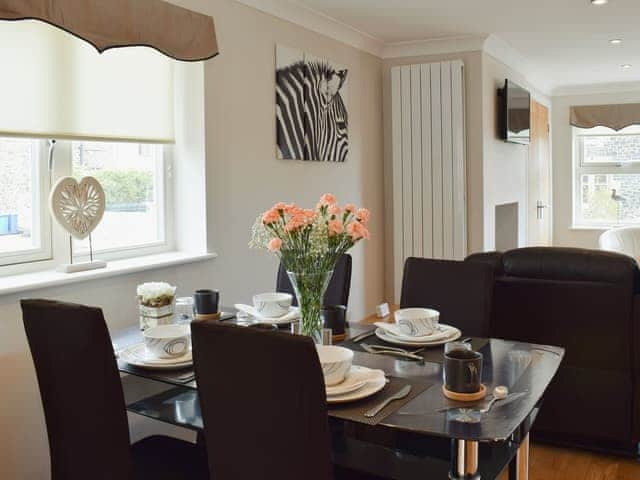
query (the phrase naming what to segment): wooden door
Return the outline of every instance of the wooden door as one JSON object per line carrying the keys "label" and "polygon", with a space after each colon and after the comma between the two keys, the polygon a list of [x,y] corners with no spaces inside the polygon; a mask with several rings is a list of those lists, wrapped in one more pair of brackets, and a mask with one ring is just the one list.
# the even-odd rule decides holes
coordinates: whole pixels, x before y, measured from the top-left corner
{"label": "wooden door", "polygon": [[549,111],[547,107],[532,100],[531,109],[531,141],[529,150],[528,169],[528,205],[527,209],[528,233],[527,244],[531,246],[549,246],[552,242],[551,179]]}

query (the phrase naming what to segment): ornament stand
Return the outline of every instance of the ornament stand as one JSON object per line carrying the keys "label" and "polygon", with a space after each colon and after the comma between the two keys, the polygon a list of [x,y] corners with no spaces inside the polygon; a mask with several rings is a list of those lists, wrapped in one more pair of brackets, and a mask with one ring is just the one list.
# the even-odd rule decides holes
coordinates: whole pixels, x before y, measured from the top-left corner
{"label": "ornament stand", "polygon": [[106,268],[107,264],[106,262],[99,260],[94,260],[93,255],[92,239],[91,234],[88,235],[89,241],[89,247],[90,261],[87,262],[73,263],[73,237],[69,235],[69,244],[70,262],[69,264],[59,265],[55,270],[61,273],[74,273],[99,269]]}

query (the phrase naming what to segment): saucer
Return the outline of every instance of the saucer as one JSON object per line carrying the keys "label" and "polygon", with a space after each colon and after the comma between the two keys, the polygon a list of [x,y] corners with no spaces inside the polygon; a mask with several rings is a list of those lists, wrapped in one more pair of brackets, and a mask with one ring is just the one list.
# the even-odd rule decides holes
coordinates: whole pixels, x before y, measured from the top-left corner
{"label": "saucer", "polygon": [[123,348],[118,354],[118,358],[133,366],[151,369],[165,369],[165,370],[186,368],[193,365],[192,351],[190,350],[182,356],[170,359],[163,359],[150,357],[145,347],[144,343],[139,343]]}
{"label": "saucer", "polygon": [[342,395],[348,393],[350,393],[363,387],[367,382],[380,375],[384,376],[384,372],[377,370],[373,370],[363,367],[353,365],[347,373],[344,380],[339,384],[331,386],[326,386],[326,392],[328,396]]}
{"label": "saucer", "polygon": [[441,337],[437,340],[425,341],[427,340],[410,340],[403,337],[401,338],[391,334],[381,328],[377,328],[375,331],[375,335],[380,339],[388,343],[402,346],[419,347],[439,346],[457,339],[461,336],[461,331],[457,328],[445,325],[440,325],[448,330],[448,335],[443,338]]}
{"label": "saucer", "polygon": [[353,366],[352,370],[354,374],[364,375],[367,380],[361,387],[353,391],[345,393],[332,395],[327,395],[327,404],[338,404],[352,402],[372,396],[382,390],[388,383],[383,371],[370,369],[365,367]]}
{"label": "saucer", "polygon": [[252,306],[244,304],[235,304],[234,306],[236,309],[245,313],[264,323],[281,324],[288,324],[300,317],[300,312],[298,307],[290,307],[289,312],[284,315],[280,317],[264,317]]}

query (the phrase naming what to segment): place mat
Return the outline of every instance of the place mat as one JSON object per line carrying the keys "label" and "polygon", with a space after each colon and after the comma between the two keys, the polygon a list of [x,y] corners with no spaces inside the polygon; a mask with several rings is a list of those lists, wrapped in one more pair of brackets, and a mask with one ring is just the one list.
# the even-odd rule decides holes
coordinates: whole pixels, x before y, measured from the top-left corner
{"label": "place mat", "polygon": [[[376,425],[390,415],[394,413],[410,401],[432,386],[434,384],[420,380],[394,377],[388,377],[389,383],[379,392],[367,398],[361,400],[343,404],[328,405],[328,413],[332,417],[370,425]],[[408,384],[412,386],[411,392],[403,399],[394,401],[374,417],[368,418],[364,416],[365,412],[377,406],[387,398],[395,394]]]}
{"label": "place mat", "polygon": [[118,360],[118,365],[119,371],[146,378],[171,384],[185,384],[189,383],[195,379],[195,373],[192,366],[186,368],[173,370],[159,370],[142,368],[131,365],[121,360]]}
{"label": "place mat", "polygon": [[[416,347],[395,345],[390,344],[373,335],[357,343],[349,340],[339,344],[341,346],[355,351],[367,353],[360,344],[365,343],[370,345],[391,346],[389,347],[402,348],[410,351],[422,348],[417,346]],[[443,363],[444,345],[427,347],[422,351],[416,354],[423,357],[425,361],[433,363]],[[472,349],[477,352],[489,343],[489,339],[472,337],[471,341]]]}

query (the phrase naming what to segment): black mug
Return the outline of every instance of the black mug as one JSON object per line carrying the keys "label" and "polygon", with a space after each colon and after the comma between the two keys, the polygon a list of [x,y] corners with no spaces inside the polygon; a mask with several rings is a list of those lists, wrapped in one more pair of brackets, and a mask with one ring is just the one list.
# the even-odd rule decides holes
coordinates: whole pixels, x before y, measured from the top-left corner
{"label": "black mug", "polygon": [[323,321],[324,328],[331,329],[333,336],[345,334],[346,324],[346,306],[342,305],[327,305],[322,308],[321,314]]}
{"label": "black mug", "polygon": [[194,302],[194,313],[197,315],[208,315],[217,314],[219,311],[219,292],[215,290],[202,289],[195,292],[193,296]]}
{"label": "black mug", "polygon": [[445,354],[444,359],[444,384],[446,389],[451,392],[460,393],[476,393],[480,391],[481,387],[481,383],[483,362],[483,356],[481,353],[469,350],[453,350]]}

